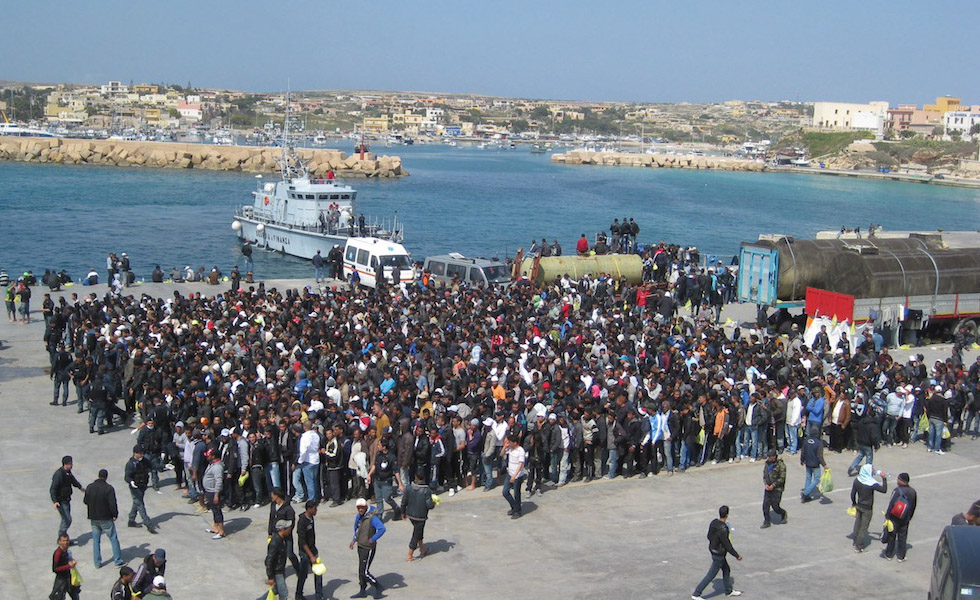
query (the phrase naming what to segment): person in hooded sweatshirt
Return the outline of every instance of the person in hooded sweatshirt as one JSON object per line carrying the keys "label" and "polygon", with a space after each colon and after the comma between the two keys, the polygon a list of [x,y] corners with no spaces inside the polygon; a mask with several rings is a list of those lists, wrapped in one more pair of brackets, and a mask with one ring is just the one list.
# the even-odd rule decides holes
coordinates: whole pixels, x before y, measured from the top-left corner
{"label": "person in hooded sweatshirt", "polygon": [[874,492],[887,493],[887,476],[879,470],[878,474],[882,479],[881,484],[876,480],[873,466],[869,464],[864,464],[852,485],[850,497],[852,504],[856,509],[855,519],[853,531],[853,547],[855,552],[860,553],[865,551],[865,540],[873,510]]}

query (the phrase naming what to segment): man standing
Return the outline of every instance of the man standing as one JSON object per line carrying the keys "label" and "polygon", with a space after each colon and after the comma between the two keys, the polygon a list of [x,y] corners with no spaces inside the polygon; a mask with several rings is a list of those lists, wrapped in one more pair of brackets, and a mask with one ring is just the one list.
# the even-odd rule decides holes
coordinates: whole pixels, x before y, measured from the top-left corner
{"label": "man standing", "polygon": [[366,590],[369,582],[375,589],[375,598],[380,598],[384,588],[370,573],[370,567],[376,552],[377,540],[384,535],[386,529],[381,519],[374,515],[368,514],[368,501],[360,497],[356,502],[357,514],[354,520],[354,535],[349,545],[349,549],[353,549],[357,545],[359,563],[358,568],[360,591],[351,598],[367,598]]}
{"label": "man standing", "polygon": [[245,240],[241,250],[244,260],[244,265],[246,273],[250,273],[254,272],[254,265],[252,259],[252,248],[249,241]]}
{"label": "man standing", "polygon": [[115,565],[121,567],[124,563],[121,557],[121,552],[114,521],[118,516],[118,506],[115,492],[113,487],[107,483],[108,473],[106,469],[101,469],[98,474],[98,479],[87,487],[84,496],[84,502],[88,508],[88,515],[91,525],[93,543],[94,561],[95,567],[100,569],[103,565],[101,557],[101,537],[104,533],[110,541]]}
{"label": "man standing", "polygon": [[770,448],[763,472],[763,478],[765,490],[762,509],[764,518],[761,528],[765,529],[771,526],[770,509],[781,516],[780,524],[786,524],[788,520],[788,513],[780,507],[781,497],[785,486],[786,472],[785,463],[778,456],[776,448]]}
{"label": "man standing", "polygon": [[393,497],[393,481],[397,483],[399,489],[403,489],[403,484],[396,469],[395,457],[388,450],[389,441],[383,438],[378,440],[377,445],[378,449],[367,477],[366,482],[368,486],[373,486],[380,516],[383,517],[384,510],[386,501],[392,508],[394,520],[401,520],[401,512]]}
{"label": "man standing", "polygon": [[133,448],[133,455],[125,467],[125,480],[129,486],[132,500],[132,506],[128,520],[128,526],[135,528],[142,526],[135,521],[138,512],[142,518],[143,524],[151,534],[156,534],[157,530],[151,522],[145,507],[144,496],[149,483],[151,466],[149,462],[145,459],[143,447],[138,444]]}
{"label": "man standing", "polygon": [[823,456],[823,442],[819,435],[812,435],[808,432],[801,454],[800,461],[801,465],[806,468],[806,474],[805,485],[801,493],[801,502],[805,503],[813,500],[813,492],[817,489],[821,476],[821,466],[824,471],[829,470]]}
{"label": "man standing", "polygon": [[68,396],[68,385],[71,378],[71,374],[72,359],[70,354],[66,351],[63,343],[57,343],[56,349],[51,356],[51,362],[50,377],[54,383],[53,400],[50,404],[56,406],[59,402],[59,394],[61,397],[61,405],[66,407]]}
{"label": "man standing", "polygon": [[275,532],[272,536],[268,545],[265,563],[268,584],[274,588],[274,592],[278,599],[283,600],[288,599],[288,591],[285,580],[285,566],[288,553],[286,545],[286,539],[292,539],[292,522],[288,520],[279,520],[274,524]]}
{"label": "man standing", "polygon": [[403,512],[412,523],[413,531],[409,546],[409,552],[406,560],[411,563],[414,559],[414,550],[419,549],[419,558],[424,557],[427,553],[424,543],[424,530],[429,510],[435,506],[430,488],[425,483],[421,473],[416,473],[416,480],[406,487],[401,506]]}
{"label": "man standing", "polygon": [[[314,518],[316,516],[318,503],[314,501],[308,501],[305,506],[305,511],[298,516],[297,527],[298,544],[300,551],[300,568],[297,572],[296,600],[304,600],[303,591],[306,579],[312,570],[312,566],[319,562],[315,531]],[[319,600],[323,599],[323,589],[322,576],[314,574],[315,597]]]}
{"label": "man standing", "polygon": [[886,510],[886,518],[891,520],[895,528],[889,535],[884,555],[887,560],[892,560],[897,548],[898,562],[905,562],[908,528],[916,507],[917,499],[916,490],[909,485],[909,474],[903,472],[898,475],[897,484]]}
{"label": "man standing", "polygon": [[61,518],[59,530],[59,535],[66,535],[72,522],[70,502],[72,494],[72,485],[84,492],[85,488],[80,484],[72,473],[73,461],[71,456],[66,455],[62,459],[62,466],[53,475],[50,490],[50,497]]}
{"label": "man standing", "polygon": [[321,279],[325,279],[324,272],[324,260],[319,249],[318,249],[316,253],[312,259],[313,264],[315,273],[315,279],[316,283],[320,283]]}
{"label": "man standing", "polygon": [[213,518],[213,526],[206,531],[212,534],[212,539],[217,540],[222,539],[225,535],[221,500],[220,496],[223,489],[225,474],[220,453],[210,449],[205,452],[205,457],[210,460],[202,478],[203,497],[205,506],[211,509]]}
{"label": "man standing", "polygon": [[715,519],[710,523],[707,535],[709,543],[709,549],[712,559],[712,564],[705,576],[697,586],[691,596],[692,600],[702,600],[701,593],[714,578],[718,571],[722,571],[726,595],[734,597],[743,595],[741,591],[734,590],[730,572],[730,567],[727,561],[727,555],[730,554],[740,561],[744,558],[733,547],[730,540],[730,533],[727,521],[730,508],[726,505],[722,505],[719,509],[719,518]]}
{"label": "man standing", "polygon": [[525,476],[526,452],[520,444],[516,436],[509,436],[505,441],[503,452],[507,459],[507,468],[502,495],[508,502],[511,509],[508,513],[514,519],[520,518],[522,513],[521,492],[521,485]]}

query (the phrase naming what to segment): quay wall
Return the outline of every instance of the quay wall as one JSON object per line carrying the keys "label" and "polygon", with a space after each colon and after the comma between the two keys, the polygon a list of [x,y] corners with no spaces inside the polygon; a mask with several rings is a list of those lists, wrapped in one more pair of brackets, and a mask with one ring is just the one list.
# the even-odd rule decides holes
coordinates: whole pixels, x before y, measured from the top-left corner
{"label": "quay wall", "polygon": [[[267,147],[211,145],[186,143],[22,137],[0,137],[0,160],[28,162],[116,166],[176,168],[267,173],[279,171],[277,160],[281,155],[281,148]],[[363,160],[357,155],[347,155],[339,150],[299,148],[295,151],[303,159],[312,175],[325,176],[330,169],[339,177],[399,177],[409,174],[403,169],[401,159],[395,156],[378,156],[366,153]]]}
{"label": "quay wall", "polygon": [[553,162],[568,164],[574,164],[608,166],[620,166],[723,170],[738,171],[766,171],[766,165],[760,162],[727,157],[689,155],[643,154],[611,152],[571,151],[563,154],[554,154],[551,158]]}

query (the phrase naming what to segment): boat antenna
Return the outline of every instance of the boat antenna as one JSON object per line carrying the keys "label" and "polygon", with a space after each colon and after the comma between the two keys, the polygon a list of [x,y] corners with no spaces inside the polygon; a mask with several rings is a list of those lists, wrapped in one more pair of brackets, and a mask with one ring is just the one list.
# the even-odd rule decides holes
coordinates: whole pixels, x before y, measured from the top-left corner
{"label": "boat antenna", "polygon": [[287,78],[287,90],[285,100],[285,114],[282,133],[281,148],[281,165],[283,179],[289,179],[289,171],[287,151],[288,153],[288,127],[290,112],[290,82]]}

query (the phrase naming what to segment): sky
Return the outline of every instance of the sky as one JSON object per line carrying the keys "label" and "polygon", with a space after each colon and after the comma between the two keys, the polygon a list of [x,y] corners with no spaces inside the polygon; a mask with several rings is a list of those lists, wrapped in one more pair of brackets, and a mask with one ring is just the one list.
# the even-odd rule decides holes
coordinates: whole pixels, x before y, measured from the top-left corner
{"label": "sky", "polygon": [[263,92],[324,89],[407,90],[483,94],[530,98],[652,102],[711,102],[735,99],[912,103],[923,104],[941,95],[960,96],[966,104],[980,104],[980,78],[976,77],[977,36],[970,33],[980,16],[980,1],[826,0],[819,2],[751,0],[567,0],[559,1],[391,0],[359,1],[311,0],[203,0],[66,2],[59,0],[4,3],[4,50],[0,55],[0,81],[103,83],[109,80],[168,83]]}

